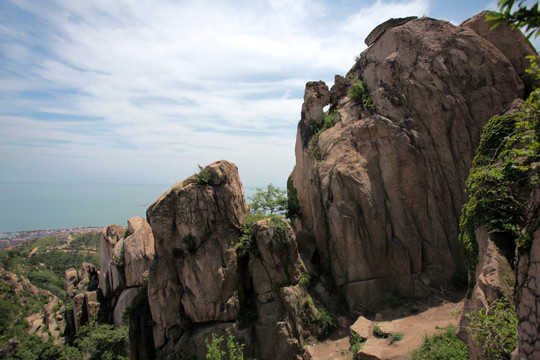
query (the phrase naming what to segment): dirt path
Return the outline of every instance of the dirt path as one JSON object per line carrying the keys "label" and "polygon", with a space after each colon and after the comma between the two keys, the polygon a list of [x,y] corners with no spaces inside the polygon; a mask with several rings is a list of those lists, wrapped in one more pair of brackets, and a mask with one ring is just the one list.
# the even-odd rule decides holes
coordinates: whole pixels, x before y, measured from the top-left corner
{"label": "dirt path", "polygon": [[[440,298],[435,299],[427,303],[421,304],[413,309],[415,313],[411,314],[411,304],[395,309],[388,309],[376,315],[378,321],[363,319],[364,323],[369,325],[369,330],[365,334],[367,339],[359,353],[366,359],[408,359],[411,352],[422,344],[424,336],[436,333],[438,328],[443,328],[451,324],[456,326],[458,322],[457,314],[463,306],[462,295],[452,301]],[[327,340],[306,347],[308,354],[307,358],[314,360],[325,360],[352,359],[353,355],[349,349],[349,328],[343,327],[337,329]],[[402,340],[390,344],[388,339],[375,337],[372,330],[374,325],[378,326],[386,333],[402,333]],[[402,316],[408,311],[408,315]],[[355,325],[351,326],[356,329]]]}

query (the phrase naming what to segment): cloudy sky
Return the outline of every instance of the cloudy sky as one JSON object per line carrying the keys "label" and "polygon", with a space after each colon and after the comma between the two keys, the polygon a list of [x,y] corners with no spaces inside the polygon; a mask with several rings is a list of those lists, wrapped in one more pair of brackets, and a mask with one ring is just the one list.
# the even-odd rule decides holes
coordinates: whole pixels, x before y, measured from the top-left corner
{"label": "cloudy sky", "polygon": [[244,185],[262,186],[268,183],[283,185],[294,164],[294,145],[305,83],[311,80],[324,80],[331,87],[335,73],[344,75],[354,63],[355,56],[365,49],[363,40],[375,26],[391,17],[418,15],[446,19],[457,24],[486,8],[496,9],[497,1],[381,0],[358,1],[276,0],[253,1],[181,0],[176,1],[66,0],[1,0],[0,8],[0,182],[171,184],[192,174],[201,165],[221,158],[237,163]]}

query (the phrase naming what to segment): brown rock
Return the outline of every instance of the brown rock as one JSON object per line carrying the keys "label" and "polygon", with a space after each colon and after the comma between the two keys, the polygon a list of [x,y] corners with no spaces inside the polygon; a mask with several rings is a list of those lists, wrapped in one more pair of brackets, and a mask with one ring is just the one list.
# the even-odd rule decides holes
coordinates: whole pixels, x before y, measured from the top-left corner
{"label": "brown rock", "polygon": [[[515,292],[516,312],[518,319],[518,350],[517,359],[535,359],[540,358],[540,339],[539,335],[540,323],[540,311],[539,307],[540,301],[540,228],[534,232],[534,237],[530,249],[521,253],[518,252],[516,258],[516,279]],[[530,215],[531,219],[537,218],[530,223],[538,225],[538,215],[540,212],[540,190],[538,187],[531,197],[532,208],[533,210]]]}
{"label": "brown rock", "polygon": [[114,325],[119,326],[126,325],[127,323],[123,316],[124,309],[132,304],[132,301],[139,291],[137,287],[132,287],[134,288],[130,288],[123,290],[119,297],[114,309],[113,316]]}
{"label": "brown rock", "polygon": [[354,324],[350,326],[350,331],[355,333],[359,335],[361,339],[365,340],[368,338],[372,336],[373,329],[373,325],[372,321],[369,320],[362,316],[358,318]]}
{"label": "brown rock", "polygon": [[151,227],[143,217],[135,217],[128,220],[128,231],[131,235],[126,238],[124,242],[124,262],[125,260],[124,270],[127,287],[140,286],[144,284],[148,279],[148,272],[154,257],[154,240]]}
{"label": "brown rock", "polygon": [[365,40],[365,44],[370,47],[386,30],[390,28],[399,26],[418,18],[415,16],[409,16],[411,17],[399,18],[392,18],[383,23],[379,25],[373,30],[368,35]]}
{"label": "brown rock", "polygon": [[[464,271],[460,245],[458,241],[458,224],[462,206],[466,199],[463,190],[482,128],[489,118],[504,111],[515,99],[523,96],[523,85],[509,61],[490,43],[471,30],[428,18],[421,18],[387,29],[370,48],[366,50],[347,78],[364,79],[376,110],[365,111],[345,93],[329,106],[336,111],[340,120],[335,126],[321,133],[318,141],[323,159],[312,158],[309,151],[310,125],[317,121],[320,113],[305,111],[309,104],[304,103],[296,143],[296,164],[291,177],[301,206],[302,217],[297,223],[297,231],[313,235],[317,246],[317,257],[324,268],[330,270],[334,280],[344,291],[351,310],[360,312],[395,296],[427,296],[430,289],[449,282],[455,274]],[[306,98],[314,99],[312,86],[306,89]]]}
{"label": "brown rock", "polygon": [[[125,281],[123,272],[118,265],[122,264],[123,257],[119,258],[123,246],[117,246],[119,243],[122,244],[126,232],[126,228],[118,225],[110,225],[102,230],[100,245],[100,263],[99,286],[105,298],[110,298],[122,291],[125,286]],[[116,260],[114,257],[116,247]]]}
{"label": "brown rock", "polygon": [[[236,165],[224,161],[219,161],[211,164],[206,168],[210,175],[210,185],[197,185],[194,176],[177,183],[150,206],[147,215],[155,240],[156,260],[150,271],[149,292],[149,301],[154,321],[154,341],[157,349],[169,339],[173,340],[169,334],[171,329],[183,327],[182,318],[188,317],[193,321],[198,323],[218,320],[227,321],[235,319],[239,309],[237,263],[235,245],[238,240],[243,219],[248,211]],[[192,240],[182,242],[186,238]]]}
{"label": "brown rock", "polygon": [[504,249],[501,249],[500,244],[512,244],[513,240],[503,233],[492,232],[488,233],[485,228],[481,227],[474,232],[478,243],[479,250],[478,257],[479,261],[476,270],[476,283],[472,291],[470,299],[465,300],[459,327],[458,336],[461,340],[468,344],[470,357],[472,360],[482,358],[482,352],[481,348],[477,346],[473,337],[475,333],[467,331],[470,326],[472,317],[476,315],[482,309],[488,308],[491,303],[499,298],[512,299],[513,295],[513,286],[515,282],[514,272],[510,264],[513,257],[513,250],[510,256],[506,257],[504,253]]}
{"label": "brown rock", "polygon": [[519,29],[513,30],[506,24],[502,24],[491,30],[492,21],[486,21],[486,16],[489,11],[484,11],[467,20],[460,25],[470,29],[494,45],[510,62],[525,85],[526,94],[532,90],[534,85],[539,86],[538,82],[535,83],[534,76],[526,72],[526,69],[530,68],[530,63],[526,56],[536,56],[537,52],[528,40]]}

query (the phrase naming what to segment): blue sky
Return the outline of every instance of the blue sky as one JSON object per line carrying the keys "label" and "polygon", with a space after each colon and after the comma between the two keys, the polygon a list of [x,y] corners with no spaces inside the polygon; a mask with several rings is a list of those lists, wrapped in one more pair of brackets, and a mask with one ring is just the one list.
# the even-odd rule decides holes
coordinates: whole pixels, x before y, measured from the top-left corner
{"label": "blue sky", "polygon": [[192,174],[200,165],[224,158],[237,164],[244,186],[263,186],[270,182],[283,186],[294,165],[294,145],[305,83],[311,80],[324,80],[331,87],[335,73],[344,75],[354,63],[355,56],[365,49],[363,40],[375,26],[391,17],[417,15],[445,19],[457,24],[484,9],[496,9],[496,1],[377,0],[367,1],[266,0],[262,1],[143,1],[1,0],[0,8],[0,182],[171,184]]}

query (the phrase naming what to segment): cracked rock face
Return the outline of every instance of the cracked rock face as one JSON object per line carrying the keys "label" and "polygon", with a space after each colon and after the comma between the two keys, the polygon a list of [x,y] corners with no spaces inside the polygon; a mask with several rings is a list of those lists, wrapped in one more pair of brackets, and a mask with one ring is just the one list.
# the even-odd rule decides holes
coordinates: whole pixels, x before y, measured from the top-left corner
{"label": "cracked rock face", "polygon": [[[525,86],[508,59],[494,45],[466,27],[454,26],[447,22],[421,17],[386,29],[362,55],[345,79],[340,77],[328,95],[324,83],[308,83],[296,143],[296,164],[291,176],[300,204],[301,218],[296,222],[298,232],[314,240],[321,265],[330,271],[335,281],[345,294],[351,310],[358,312],[396,296],[426,296],[430,287],[446,284],[457,274],[464,272],[461,250],[458,240],[458,225],[462,206],[466,199],[463,189],[480,136],[482,128],[491,117],[506,110],[516,98],[523,98]],[[322,117],[320,109],[328,104],[341,121],[319,134],[318,143],[321,156],[316,158],[310,152],[312,136],[311,125]],[[367,110],[349,97],[347,90],[360,79],[367,85],[375,109]]]}
{"label": "cracked rock face", "polygon": [[243,218],[249,213],[236,166],[225,161],[218,161],[207,166],[210,178],[209,184],[198,185],[194,176],[176,184],[150,206],[147,214],[155,239],[156,260],[150,271],[149,292],[149,301],[154,321],[154,339],[157,349],[169,340],[177,341],[182,332],[186,321],[200,323],[215,321],[230,321],[235,319],[239,310],[237,263],[235,244],[238,240]]}

